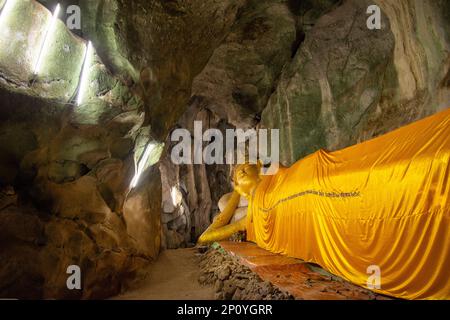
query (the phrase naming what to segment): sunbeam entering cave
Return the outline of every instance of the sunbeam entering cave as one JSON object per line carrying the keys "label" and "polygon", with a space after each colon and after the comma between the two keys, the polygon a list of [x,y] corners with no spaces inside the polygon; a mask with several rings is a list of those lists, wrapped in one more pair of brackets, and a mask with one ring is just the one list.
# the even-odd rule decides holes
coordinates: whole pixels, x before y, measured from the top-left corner
{"label": "sunbeam entering cave", "polygon": [[[432,0],[201,0],[107,0],[0,0],[0,299],[90,300],[101,299],[226,300],[229,316],[273,316],[292,307],[298,313],[300,300],[450,300],[450,1]],[[196,306],[183,300],[170,314],[214,318],[214,301]],[[250,306],[238,300],[253,300]]]}
{"label": "sunbeam entering cave", "polygon": [[155,150],[156,146],[154,143],[150,143],[146,146],[145,150],[137,164],[136,171],[136,172],[131,182],[130,187],[131,188],[135,188],[138,184],[141,176],[144,170],[148,163],[150,157],[152,153]]}
{"label": "sunbeam entering cave", "polygon": [[91,41],[89,41],[86,45],[86,51],[85,49],[84,59],[80,80],[77,98],[76,102],[79,107],[83,102],[88,88],[89,70],[90,71],[93,55],[93,49]]}
{"label": "sunbeam entering cave", "polygon": [[16,0],[5,0],[3,5],[0,10],[0,23],[6,19],[8,19],[7,18],[11,12],[12,6],[13,8],[14,2]]}
{"label": "sunbeam entering cave", "polygon": [[41,70],[42,64],[43,59],[45,59],[47,52],[52,44],[52,40],[54,36],[56,22],[60,13],[60,8],[61,10],[60,4],[57,4],[51,19],[45,32],[45,35],[37,57],[36,63],[34,67],[34,75],[38,75]]}

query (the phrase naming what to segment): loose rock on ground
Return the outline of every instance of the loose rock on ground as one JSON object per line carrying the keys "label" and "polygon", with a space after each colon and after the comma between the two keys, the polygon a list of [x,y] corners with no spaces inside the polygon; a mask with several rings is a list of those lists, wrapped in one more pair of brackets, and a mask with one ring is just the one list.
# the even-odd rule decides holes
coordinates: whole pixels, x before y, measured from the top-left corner
{"label": "loose rock on ground", "polygon": [[247,267],[239,263],[236,258],[230,255],[221,248],[215,249],[210,247],[206,252],[198,254],[201,273],[198,280],[200,284],[214,286],[215,294],[215,299],[220,300],[286,300],[295,299],[288,293],[280,290],[269,282],[263,280],[256,274]]}

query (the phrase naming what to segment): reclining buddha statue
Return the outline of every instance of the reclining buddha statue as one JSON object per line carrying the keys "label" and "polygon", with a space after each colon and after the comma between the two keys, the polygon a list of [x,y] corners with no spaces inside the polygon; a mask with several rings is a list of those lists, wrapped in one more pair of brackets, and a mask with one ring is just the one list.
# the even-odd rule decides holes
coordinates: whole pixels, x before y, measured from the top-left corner
{"label": "reclining buddha statue", "polygon": [[[248,241],[254,242],[263,249],[318,264],[330,272],[358,285],[369,288],[376,292],[404,299],[450,299],[450,108],[434,115],[374,139],[334,152],[320,150],[295,163],[289,168],[281,167],[275,175],[260,175],[261,165],[242,164],[236,167],[234,175],[234,192],[226,197],[227,205],[220,204],[223,210],[199,239],[200,244],[226,239],[238,231],[246,231]],[[367,283],[374,267],[379,270],[380,282],[374,288]],[[233,218],[237,211],[242,213],[243,202],[241,196],[248,200],[247,214],[240,219]]]}

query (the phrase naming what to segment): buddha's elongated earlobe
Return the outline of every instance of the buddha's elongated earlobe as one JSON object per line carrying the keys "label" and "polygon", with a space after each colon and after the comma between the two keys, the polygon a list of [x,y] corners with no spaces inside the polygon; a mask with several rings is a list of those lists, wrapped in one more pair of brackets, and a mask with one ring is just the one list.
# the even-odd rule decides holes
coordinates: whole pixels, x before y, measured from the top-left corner
{"label": "buddha's elongated earlobe", "polygon": [[261,160],[258,160],[256,165],[257,167],[258,174],[261,175],[261,170],[263,166],[263,164]]}

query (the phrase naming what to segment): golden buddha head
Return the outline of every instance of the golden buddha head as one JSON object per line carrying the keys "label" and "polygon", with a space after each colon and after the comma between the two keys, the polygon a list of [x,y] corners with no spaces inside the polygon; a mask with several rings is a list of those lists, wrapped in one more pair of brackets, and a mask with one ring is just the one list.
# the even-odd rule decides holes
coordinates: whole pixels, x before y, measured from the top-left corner
{"label": "golden buddha head", "polygon": [[237,165],[235,169],[234,176],[234,188],[240,195],[245,197],[245,198],[249,199],[253,191],[261,180],[260,175],[262,165],[260,161],[256,164],[250,164],[248,163]]}

